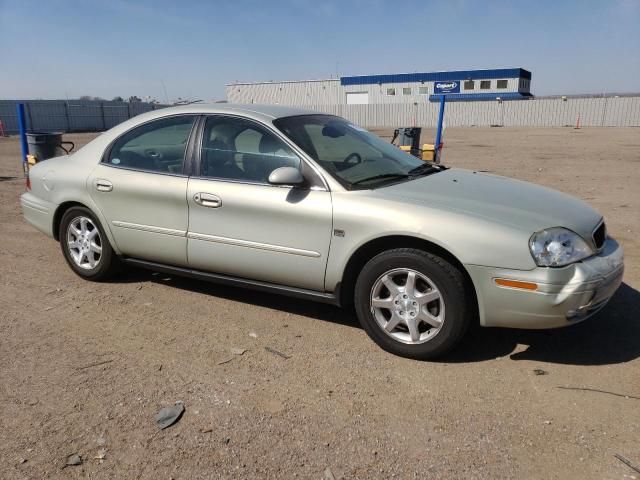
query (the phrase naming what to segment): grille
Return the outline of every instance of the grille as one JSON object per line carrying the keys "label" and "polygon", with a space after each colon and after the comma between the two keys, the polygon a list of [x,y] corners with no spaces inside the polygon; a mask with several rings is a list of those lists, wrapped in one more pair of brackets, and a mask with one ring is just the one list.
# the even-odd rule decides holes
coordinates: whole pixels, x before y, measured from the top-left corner
{"label": "grille", "polygon": [[597,249],[601,249],[604,244],[606,236],[606,227],[604,221],[593,231],[593,238],[594,244]]}

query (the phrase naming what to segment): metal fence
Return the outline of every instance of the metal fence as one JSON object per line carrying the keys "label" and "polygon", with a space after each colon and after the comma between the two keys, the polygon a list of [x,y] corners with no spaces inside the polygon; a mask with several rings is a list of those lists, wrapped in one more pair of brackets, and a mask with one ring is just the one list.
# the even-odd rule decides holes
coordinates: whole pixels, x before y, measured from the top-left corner
{"label": "metal fence", "polygon": [[[445,125],[450,126],[558,127],[575,126],[578,121],[583,127],[602,126],[611,127],[640,126],[640,97],[607,97],[603,98],[559,98],[512,101],[452,102],[446,105]],[[18,129],[16,103],[25,103],[28,131],[56,131],[67,132],[100,131],[106,130],[138,114],[167,106],[140,102],[78,101],[47,100],[29,101],[5,100],[0,102],[0,117],[6,133],[16,133]],[[303,107],[341,116],[366,127],[387,127],[414,126],[433,127],[437,124],[438,103],[410,104],[328,105],[311,105]]]}
{"label": "metal fence", "polygon": [[0,100],[0,119],[7,134],[18,133],[18,127],[16,105],[24,102],[27,127],[28,131],[48,131],[71,132],[104,131],[136,115],[167,106],[142,102],[114,102],[110,101],[58,100]]}
{"label": "metal fence", "polygon": [[[445,124],[449,126],[557,127],[568,126],[575,126],[578,120],[581,126],[588,127],[603,126],[607,127],[640,126],[640,97],[608,97],[602,98],[537,99],[513,101],[451,102],[446,105]],[[400,104],[354,105],[317,105],[304,107],[341,116],[366,127],[387,127],[410,126],[434,127],[437,122],[439,103],[419,103],[414,105]]]}

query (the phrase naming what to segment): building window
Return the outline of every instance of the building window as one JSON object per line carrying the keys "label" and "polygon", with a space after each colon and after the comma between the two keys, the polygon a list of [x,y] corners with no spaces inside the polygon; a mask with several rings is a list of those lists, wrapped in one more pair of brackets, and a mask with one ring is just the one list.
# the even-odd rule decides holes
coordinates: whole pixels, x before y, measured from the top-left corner
{"label": "building window", "polygon": [[464,82],[464,90],[474,90],[475,86],[475,84],[473,80],[468,80]]}
{"label": "building window", "polygon": [[480,82],[480,89],[490,89],[491,87],[491,81],[489,80],[484,80]]}
{"label": "building window", "polygon": [[386,93],[390,96],[395,96],[396,94],[396,89],[394,88],[387,88]]}
{"label": "building window", "polygon": [[424,86],[420,87],[419,88],[419,95],[427,95],[429,94],[428,87]]}
{"label": "building window", "polygon": [[409,87],[404,87],[402,90],[403,95],[411,95],[412,93],[412,89]]}
{"label": "building window", "polygon": [[500,89],[506,89],[508,85],[508,81],[506,80],[497,80],[497,88]]}

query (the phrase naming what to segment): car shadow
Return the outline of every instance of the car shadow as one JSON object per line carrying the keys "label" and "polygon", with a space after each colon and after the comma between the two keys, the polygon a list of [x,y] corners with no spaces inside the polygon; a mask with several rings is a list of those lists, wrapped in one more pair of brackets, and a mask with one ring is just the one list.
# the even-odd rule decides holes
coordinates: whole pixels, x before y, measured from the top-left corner
{"label": "car shadow", "polygon": [[[511,360],[527,360],[572,365],[604,365],[628,362],[640,356],[640,293],[624,282],[604,309],[583,322],[570,327],[547,330],[526,330],[499,328],[474,328],[466,336],[458,347],[441,361],[452,363],[478,362],[508,355]],[[526,349],[514,352],[519,345],[525,345]]]}
{"label": "car shadow", "polygon": [[[444,363],[465,363],[485,361],[505,356],[513,360],[526,360],[573,365],[603,365],[627,362],[640,357],[640,293],[624,282],[605,308],[593,317],[579,324],[565,328],[546,330],[527,330],[500,328],[471,328],[455,350],[437,361]],[[133,283],[149,281],[203,294],[277,310],[355,328],[361,328],[352,309],[343,309],[331,305],[274,294],[212,283],[194,279],[128,267],[126,275],[120,275],[116,281]],[[526,345],[522,351],[518,345]]]}
{"label": "car shadow", "polygon": [[153,272],[142,269],[128,267],[126,274],[117,276],[114,282],[123,283],[134,283],[147,281],[170,286],[197,293],[272,309],[351,327],[356,328],[361,328],[353,311],[322,303],[249,289],[224,285],[191,278],[162,273]]}

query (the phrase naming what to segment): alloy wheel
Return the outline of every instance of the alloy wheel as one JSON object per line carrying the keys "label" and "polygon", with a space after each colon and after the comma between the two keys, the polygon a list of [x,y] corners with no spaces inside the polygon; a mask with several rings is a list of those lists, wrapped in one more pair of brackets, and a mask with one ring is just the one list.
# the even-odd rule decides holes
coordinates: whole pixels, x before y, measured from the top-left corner
{"label": "alloy wheel", "polygon": [[78,267],[88,270],[94,269],[99,265],[102,254],[102,242],[99,230],[90,218],[83,216],[78,216],[71,220],[67,229],[67,247],[71,258]]}
{"label": "alloy wheel", "polygon": [[442,328],[445,318],[445,306],[443,296],[434,282],[423,274],[415,270],[406,268],[400,268],[386,272],[377,279],[372,288],[370,301],[372,313],[377,323],[384,332],[395,340],[407,344],[422,344],[432,339]]}

